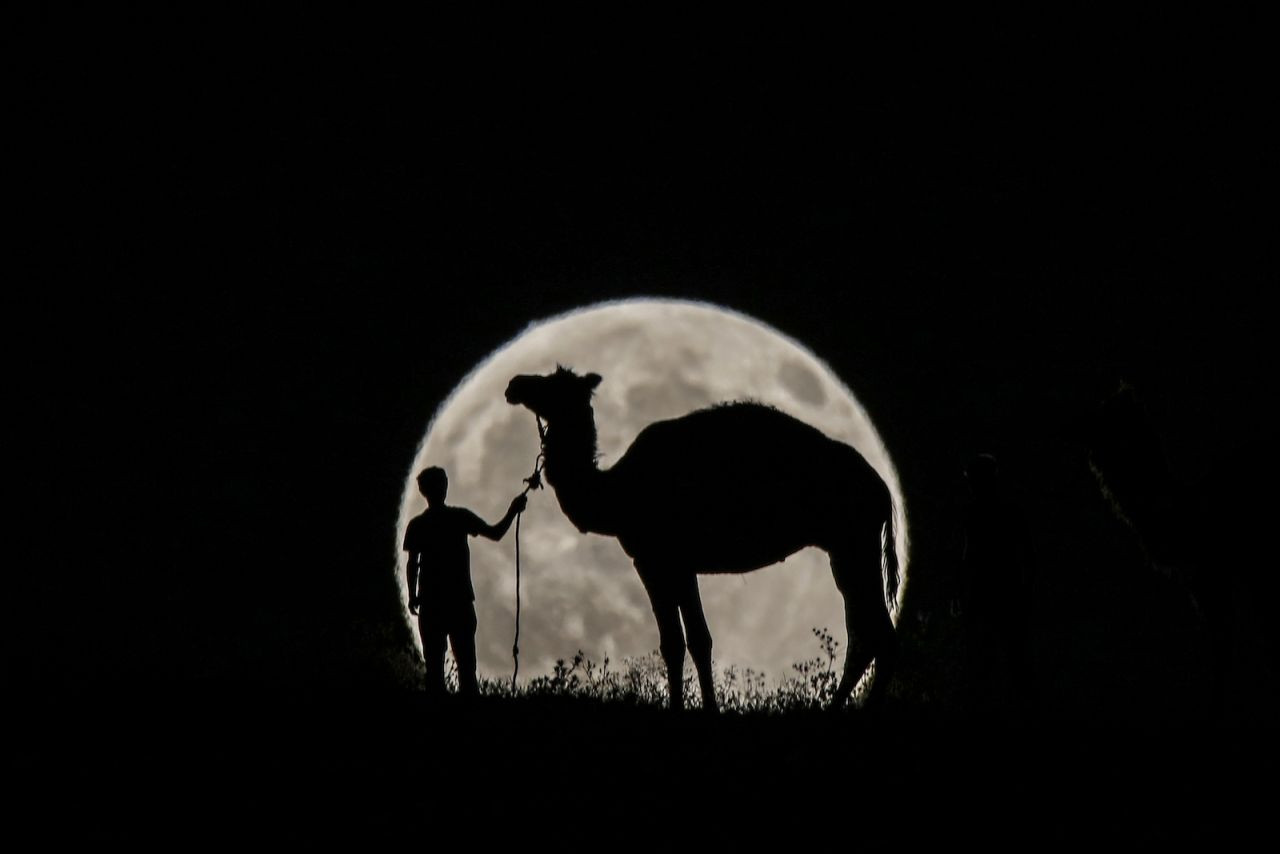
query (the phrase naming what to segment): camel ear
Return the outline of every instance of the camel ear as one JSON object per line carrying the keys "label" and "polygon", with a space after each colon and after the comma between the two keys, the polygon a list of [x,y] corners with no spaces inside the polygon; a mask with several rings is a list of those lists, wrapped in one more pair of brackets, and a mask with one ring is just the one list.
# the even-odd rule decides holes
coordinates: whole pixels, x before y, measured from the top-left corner
{"label": "camel ear", "polygon": [[583,379],[587,385],[588,388],[593,391],[601,383],[602,378],[599,374],[593,373],[589,373],[583,377]]}

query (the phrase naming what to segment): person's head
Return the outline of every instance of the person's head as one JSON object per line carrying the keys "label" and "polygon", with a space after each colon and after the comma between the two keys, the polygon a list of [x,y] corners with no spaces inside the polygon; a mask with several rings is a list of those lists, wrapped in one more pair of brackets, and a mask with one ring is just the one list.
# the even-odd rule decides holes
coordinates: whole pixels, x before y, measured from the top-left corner
{"label": "person's head", "polygon": [[425,469],[419,473],[417,480],[418,486],[423,496],[427,499],[428,505],[438,505],[444,503],[448,487],[448,480],[445,470],[437,466],[433,466]]}

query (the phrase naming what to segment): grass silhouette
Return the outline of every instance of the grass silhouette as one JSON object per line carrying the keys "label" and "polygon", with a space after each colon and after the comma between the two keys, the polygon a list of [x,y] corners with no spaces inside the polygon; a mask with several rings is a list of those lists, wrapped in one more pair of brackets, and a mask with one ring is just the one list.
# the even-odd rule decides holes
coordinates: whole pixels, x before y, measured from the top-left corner
{"label": "grass silhouette", "polygon": [[[669,704],[665,665],[658,649],[642,656],[624,659],[619,665],[607,657],[597,662],[580,649],[571,658],[557,660],[550,674],[540,675],[514,687],[508,678],[479,677],[480,692],[483,697],[507,700],[556,698],[617,706],[660,708]],[[792,664],[792,672],[770,687],[766,675],[753,669],[730,666],[715,669],[715,685],[721,712],[776,715],[825,708],[834,697],[840,678],[840,643],[827,628],[812,628],[820,650],[814,657]],[[691,708],[701,708],[701,698],[694,681],[696,677],[692,664],[687,663],[682,678]],[[446,682],[450,692],[458,691],[456,665],[450,652],[446,667]],[[855,701],[862,701],[863,689],[855,693]]]}

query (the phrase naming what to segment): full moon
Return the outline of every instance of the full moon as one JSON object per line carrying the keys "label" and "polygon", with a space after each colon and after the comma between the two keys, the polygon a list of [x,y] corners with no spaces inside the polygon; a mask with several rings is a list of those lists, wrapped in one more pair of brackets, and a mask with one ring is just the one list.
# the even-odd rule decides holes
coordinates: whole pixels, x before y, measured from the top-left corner
{"label": "full moon", "polygon": [[[751,317],[704,303],[644,299],[596,305],[536,323],[494,353],[464,378],[434,415],[407,477],[398,521],[396,546],[405,617],[417,639],[417,620],[408,614],[403,534],[408,521],[426,508],[414,478],[426,466],[439,465],[449,473],[448,505],[468,507],[490,523],[499,520],[532,471],[540,446],[535,418],[527,409],[506,404],[503,390],[517,374],[547,374],[560,365],[604,377],[594,397],[601,469],[620,458],[640,431],[654,421],[670,419],[716,403],[747,399],[769,404],[856,448],[888,484],[894,500],[901,581],[892,611],[895,623],[907,585],[907,525],[898,477],[873,426],[854,396],[823,362],[801,345]],[[557,659],[570,659],[579,650],[598,662],[606,657],[616,663],[653,652],[658,646],[657,626],[644,589],[630,561],[615,539],[579,532],[563,514],[551,489],[531,492],[521,524],[521,677],[550,673]],[[825,552],[810,548],[772,566],[748,574],[699,576],[701,593],[714,644],[715,667],[751,668],[775,681],[792,673],[791,665],[818,655],[813,628],[828,628],[846,650],[843,606]],[[480,677],[509,678],[515,615],[515,526],[501,542],[470,540],[478,626],[476,642]],[[740,501],[762,500],[762,496],[742,495]]]}

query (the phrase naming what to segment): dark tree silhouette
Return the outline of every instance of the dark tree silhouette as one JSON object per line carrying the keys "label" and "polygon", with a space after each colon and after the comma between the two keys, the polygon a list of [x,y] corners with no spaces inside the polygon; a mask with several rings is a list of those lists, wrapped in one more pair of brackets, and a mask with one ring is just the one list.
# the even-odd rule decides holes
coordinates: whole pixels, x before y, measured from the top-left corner
{"label": "dark tree silhouette", "polygon": [[878,708],[893,672],[898,648],[882,578],[882,547],[890,601],[898,585],[892,499],[886,484],[856,450],[775,409],[752,403],[727,404],[647,426],[615,466],[603,471],[597,465],[597,436],[591,398],[602,377],[561,368],[549,376],[518,376],[510,382],[505,396],[510,403],[525,406],[546,422],[543,444],[546,477],[566,515],[580,531],[616,537],[633,562],[649,596],[657,620],[672,709],[683,708],[682,673],[686,640],[698,673],[704,708],[716,709],[711,657],[712,641],[700,600],[697,573],[744,573],[773,564],[808,546],[820,547],[829,553],[836,583],[844,599],[850,647],[832,706],[842,705],[874,658],[877,670],[867,706]]}
{"label": "dark tree silhouette", "polygon": [[1001,475],[996,457],[983,453],[971,457],[964,470],[969,498],[964,517],[959,596],[968,643],[964,695],[968,712],[985,718],[991,710],[1001,673],[1005,673],[1015,701],[1024,720],[1035,716],[1036,704],[1030,657],[1029,617],[1035,561],[1026,522]]}
{"label": "dark tree silhouette", "polygon": [[1232,517],[1243,509],[1232,504],[1240,489],[1228,486],[1220,476],[1195,484],[1183,481],[1169,463],[1156,427],[1135,388],[1124,383],[1103,403],[1094,429],[1090,450],[1090,466],[1114,514],[1138,536],[1150,566],[1185,589],[1204,627],[1212,664],[1211,715],[1219,717],[1232,664],[1234,608],[1231,590],[1250,573],[1251,560],[1231,538]]}

